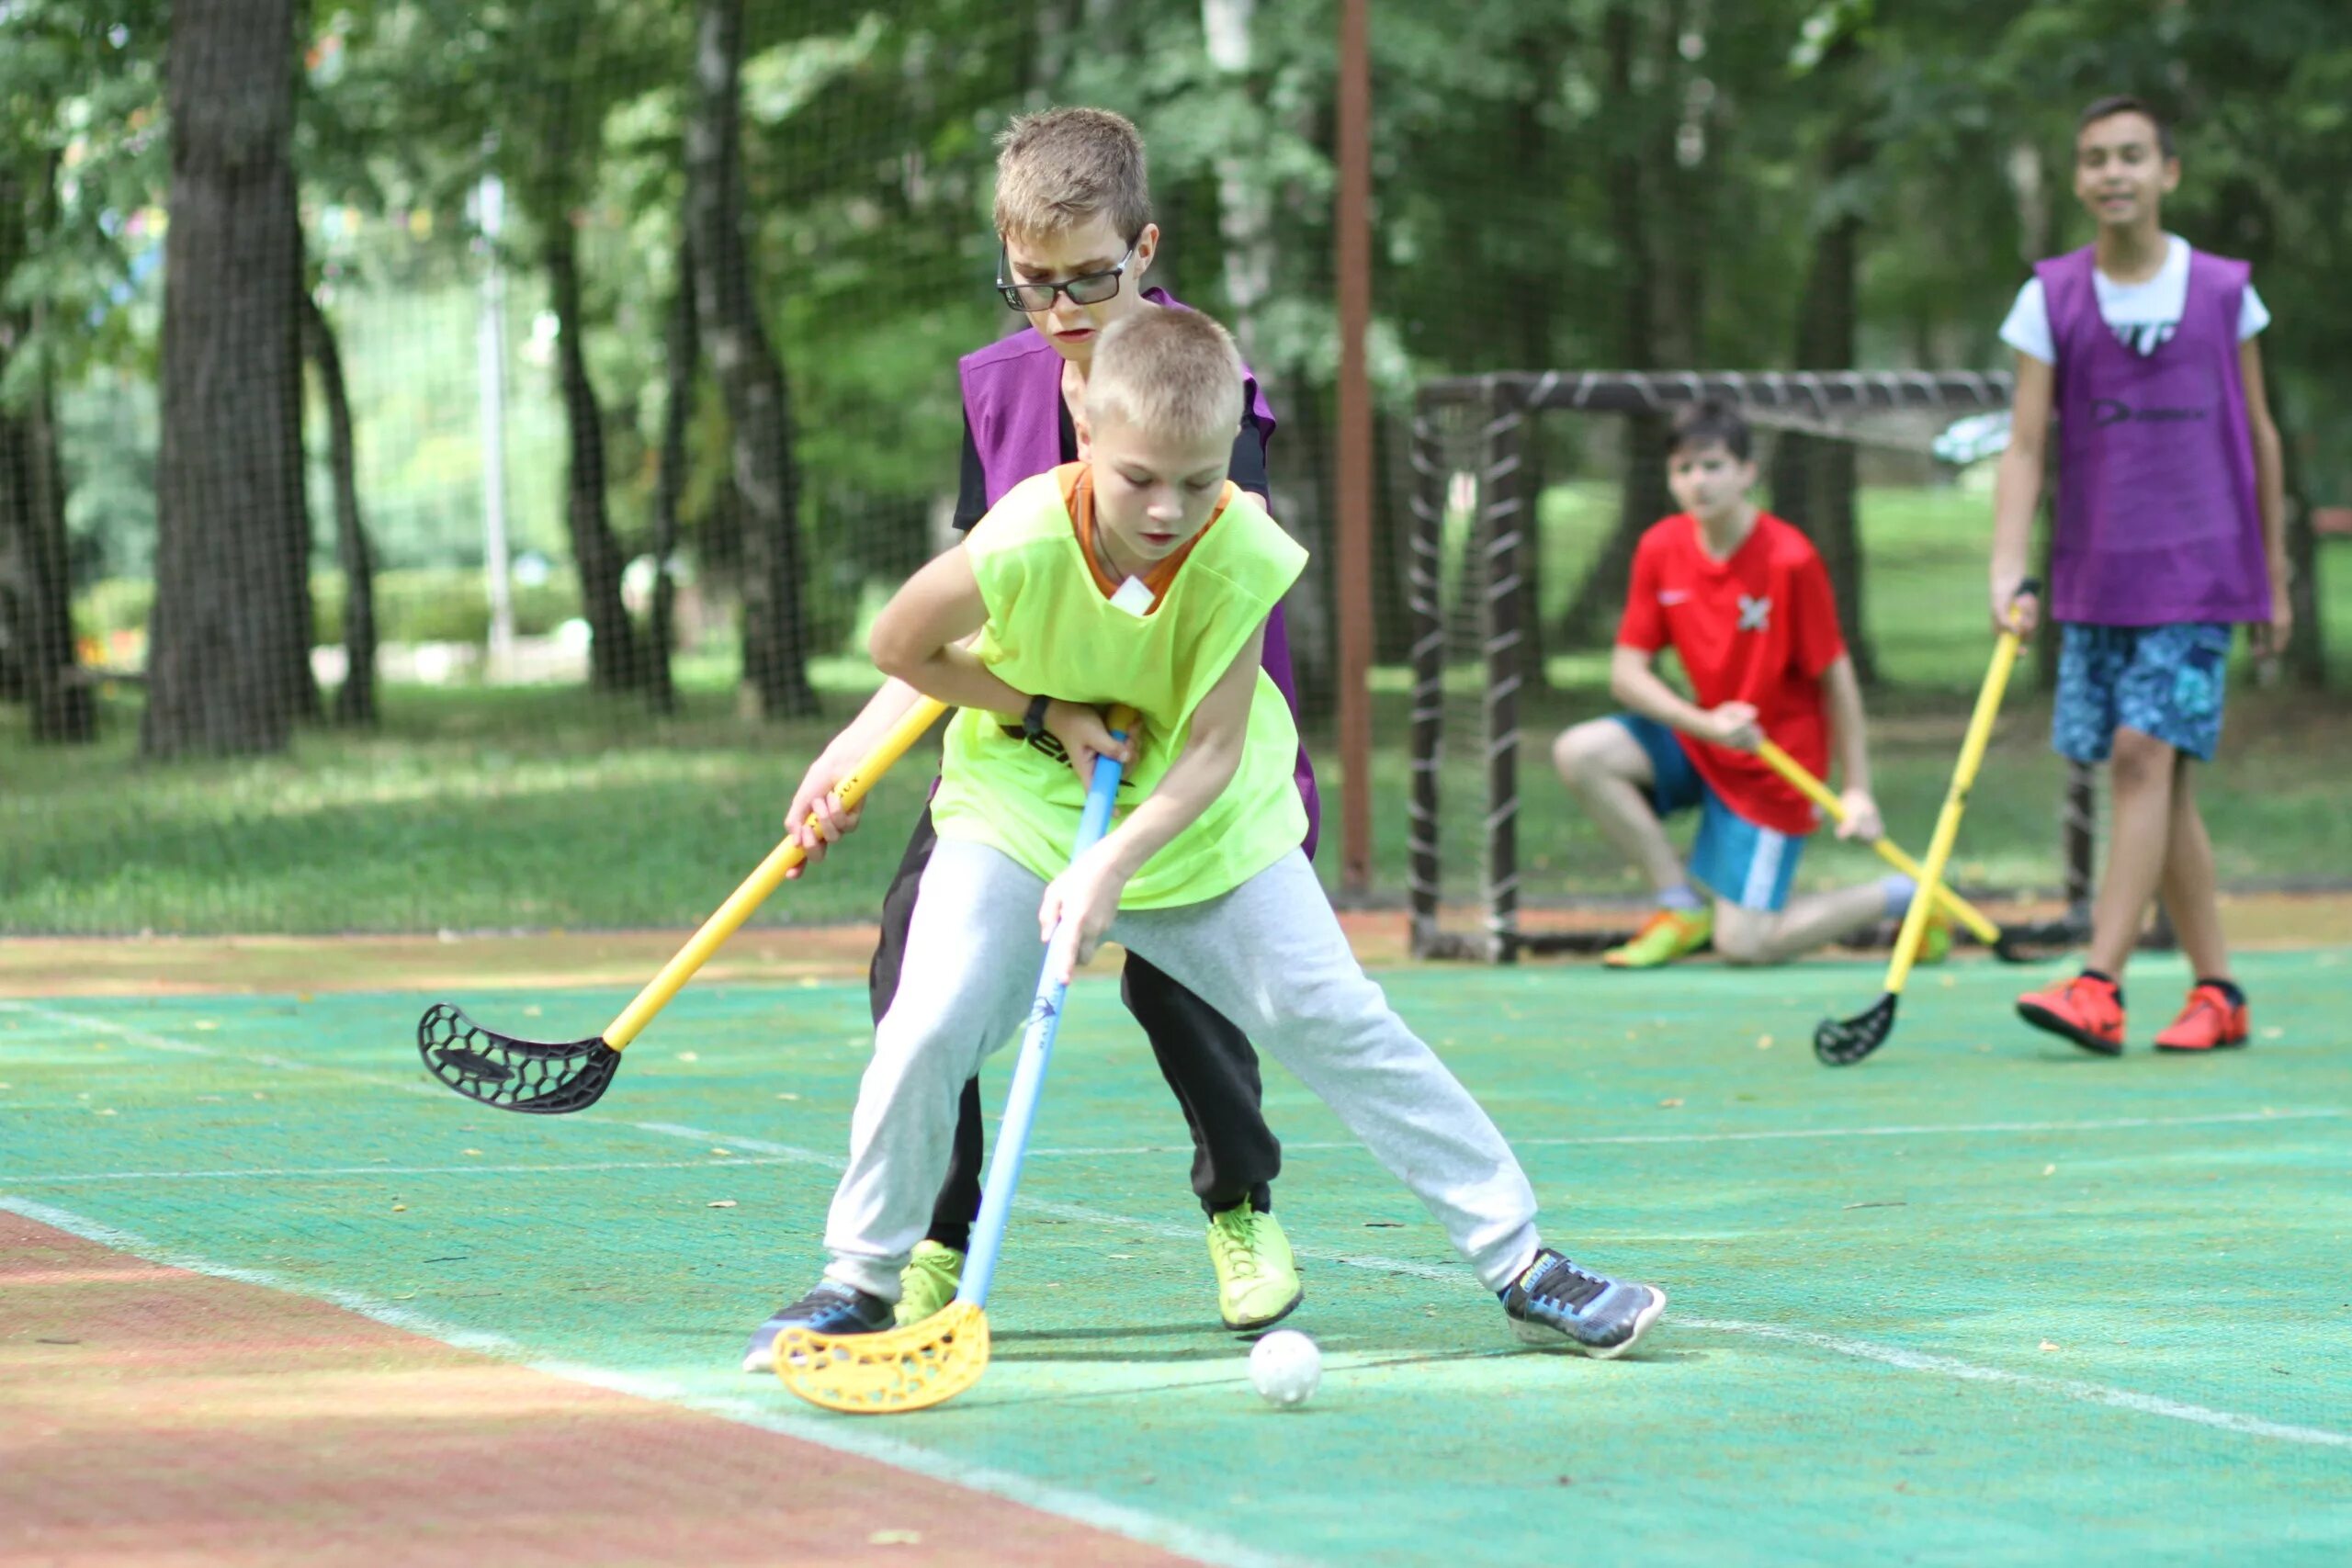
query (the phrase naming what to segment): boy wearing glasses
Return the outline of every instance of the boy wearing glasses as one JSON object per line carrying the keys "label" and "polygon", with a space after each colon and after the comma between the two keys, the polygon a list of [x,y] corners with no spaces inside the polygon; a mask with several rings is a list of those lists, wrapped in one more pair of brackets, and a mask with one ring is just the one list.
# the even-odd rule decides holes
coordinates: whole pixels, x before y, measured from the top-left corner
{"label": "boy wearing glasses", "polygon": [[[1090,456],[1080,427],[1096,342],[1115,322],[1153,310],[1183,308],[1164,291],[1144,284],[1160,237],[1151,219],[1145,148],[1134,125],[1104,109],[1065,107],[1015,118],[1001,138],[994,219],[1001,241],[998,293],[1033,328],[967,355],[958,364],[967,426],[956,528],[965,533],[1019,482]],[[1261,1328],[1288,1314],[1304,1296],[1290,1247],[1271,1211],[1271,1184],[1280,1168],[1280,1145],[1262,1117],[1260,1067],[1250,1042],[1215,1009],[1139,956],[1129,954],[1123,973],[1122,998],[1145,1031],[1195,1140],[1193,1186],[1208,1216],[1207,1237],[1224,1325],[1238,1331]],[[950,1165],[928,1231],[901,1273],[899,1322],[919,1322],[953,1300],[979,1200],[984,1147],[981,1099],[976,1078],[963,1088]],[[786,813],[812,863],[859,819],[831,796],[835,784],[919,696],[911,687],[892,679],[809,767]],[[938,839],[926,806],[885,898],[880,942],[870,970],[871,1007],[878,1024],[896,995],[921,881]],[[1245,372],[1243,409],[1231,452],[1230,479],[1263,504],[1269,492],[1265,447],[1276,423],[1255,379]],[[1277,604],[1265,626],[1262,663],[1295,715],[1296,701],[1283,613]],[[1061,753],[1043,696],[1004,722],[1048,754]],[[1304,850],[1311,858],[1319,818],[1316,784],[1302,743],[1292,773],[1305,813]],[[746,1371],[764,1370],[764,1342],[747,1355]]]}

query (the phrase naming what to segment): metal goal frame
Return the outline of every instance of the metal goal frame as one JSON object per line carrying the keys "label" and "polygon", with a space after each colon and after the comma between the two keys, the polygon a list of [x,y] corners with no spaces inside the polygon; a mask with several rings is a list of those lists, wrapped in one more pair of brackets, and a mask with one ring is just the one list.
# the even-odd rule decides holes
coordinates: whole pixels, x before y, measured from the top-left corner
{"label": "metal goal frame", "polygon": [[[1590,952],[1623,940],[1623,933],[1521,931],[1518,852],[1520,694],[1524,679],[1521,579],[1534,500],[1523,492],[1526,422],[1542,413],[1657,414],[1702,399],[1728,401],[1769,427],[1849,438],[1846,422],[1860,414],[1909,409],[1963,414],[2007,409],[2013,382],[2008,373],[1824,371],[1614,372],[1556,370],[1449,378],[1424,382],[1417,391],[1412,427],[1413,498],[1406,572],[1411,653],[1409,846],[1410,950],[1415,956],[1512,963],[1521,952]],[[1445,637],[1442,594],[1447,487],[1464,466],[1450,458],[1447,420],[1468,421],[1476,435],[1469,468],[1477,497],[1466,549],[1478,555],[1482,570],[1476,625],[1485,664],[1482,921],[1476,931],[1447,931],[1441,924],[1439,822]],[[2067,917],[2046,938],[2064,941],[2088,908],[2094,802],[2090,770],[2075,768],[2061,815]]]}

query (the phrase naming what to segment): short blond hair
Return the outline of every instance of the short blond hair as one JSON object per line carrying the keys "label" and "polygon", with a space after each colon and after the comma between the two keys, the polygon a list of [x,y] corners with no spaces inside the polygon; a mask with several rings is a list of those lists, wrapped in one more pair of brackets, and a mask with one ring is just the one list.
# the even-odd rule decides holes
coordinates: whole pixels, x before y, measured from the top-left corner
{"label": "short blond hair", "polygon": [[1220,434],[1229,437],[1238,429],[1243,412],[1244,368],[1231,336],[1218,322],[1197,311],[1178,307],[1148,310],[1122,319],[1104,331],[1095,351],[1087,384],[1087,412],[1093,423],[1119,420],[1149,435],[1182,440],[1202,439]]}
{"label": "short blond hair", "polygon": [[1099,215],[1108,217],[1124,240],[1132,243],[1152,220],[1144,143],[1134,124],[1114,111],[1066,107],[1014,118],[1001,136],[993,220],[1001,236],[1010,239],[1052,239]]}

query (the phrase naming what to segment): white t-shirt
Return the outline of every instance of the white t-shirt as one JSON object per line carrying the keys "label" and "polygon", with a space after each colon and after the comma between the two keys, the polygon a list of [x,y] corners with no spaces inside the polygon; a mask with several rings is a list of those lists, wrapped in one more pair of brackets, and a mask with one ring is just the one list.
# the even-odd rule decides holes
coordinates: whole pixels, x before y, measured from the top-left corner
{"label": "white t-shirt", "polygon": [[[2094,267],[2093,281],[2099,311],[2120,343],[2143,356],[2152,354],[2176,333],[2186,308],[2191,249],[2182,237],[2168,234],[2165,261],[2152,277],[2134,283],[2117,283]],[[2000,330],[2001,340],[2009,346],[2047,365],[2055,365],[2056,352],[2042,282],[2038,275],[2026,281]],[[2250,281],[2244,293],[2239,323],[2239,342],[2253,338],[2269,325],[2270,315]]]}

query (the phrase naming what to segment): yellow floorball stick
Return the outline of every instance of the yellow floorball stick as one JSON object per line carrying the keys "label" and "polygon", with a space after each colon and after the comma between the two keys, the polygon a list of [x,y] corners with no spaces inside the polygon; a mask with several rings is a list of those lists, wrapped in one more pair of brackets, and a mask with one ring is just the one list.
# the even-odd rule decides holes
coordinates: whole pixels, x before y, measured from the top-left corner
{"label": "yellow floorball stick", "polygon": [[[1876,1050],[1891,1033],[1898,1000],[1921,944],[1936,890],[1940,885],[1954,844],[1966,800],[1987,748],[1996,717],[2020,646],[2015,626],[2002,632],[1963,739],[1962,749],[1913,897],[1896,941],[1882,998],[1863,1012],[1847,1020],[1824,1019],[1815,1032],[1815,1055],[1826,1065],[1845,1066],[1859,1062]],[[2034,592],[2038,584],[2020,585],[2018,597]]]}
{"label": "yellow floorball stick", "polygon": [[[622,1051],[806,856],[798,842],[787,836],[776,847],[598,1037],[566,1043],[530,1042],[483,1029],[451,1004],[438,1003],[427,1010],[419,1023],[417,1046],[432,1076],[460,1094],[495,1108],[528,1113],[559,1114],[579,1111],[599,1100],[616,1072]],[[922,697],[872,749],[833,791],[845,808],[854,809],[877,780],[926,732],[946,707],[935,700]]]}
{"label": "yellow floorball stick", "polygon": [[[791,1393],[817,1405],[847,1414],[889,1414],[926,1408],[944,1402],[976,1384],[989,1362],[990,1343],[985,1307],[1066,995],[1062,947],[1076,941],[1076,930],[1063,923],[1048,936],[1046,955],[1021,1044],[1005,1110],[956,1295],[950,1304],[922,1323],[877,1333],[828,1336],[797,1328],[780,1333],[774,1346],[774,1370]],[[1074,861],[1108,830],[1123,767],[1111,758],[1096,756],[1072,852]],[[1118,706],[1106,720],[1114,738],[1125,739],[1136,723],[1134,710]]]}
{"label": "yellow floorball stick", "polygon": [[[1810,798],[1831,820],[1842,825],[1848,818],[1843,801],[1822,782],[1778,745],[1768,739],[1760,743],[1757,754],[1782,778]],[[2012,953],[2009,936],[1978,908],[1947,886],[1935,886],[1936,904],[2005,960],[2021,961],[2022,955]],[[1923,880],[1924,868],[1885,835],[1870,840],[1870,847],[1895,869],[1917,881]]]}

